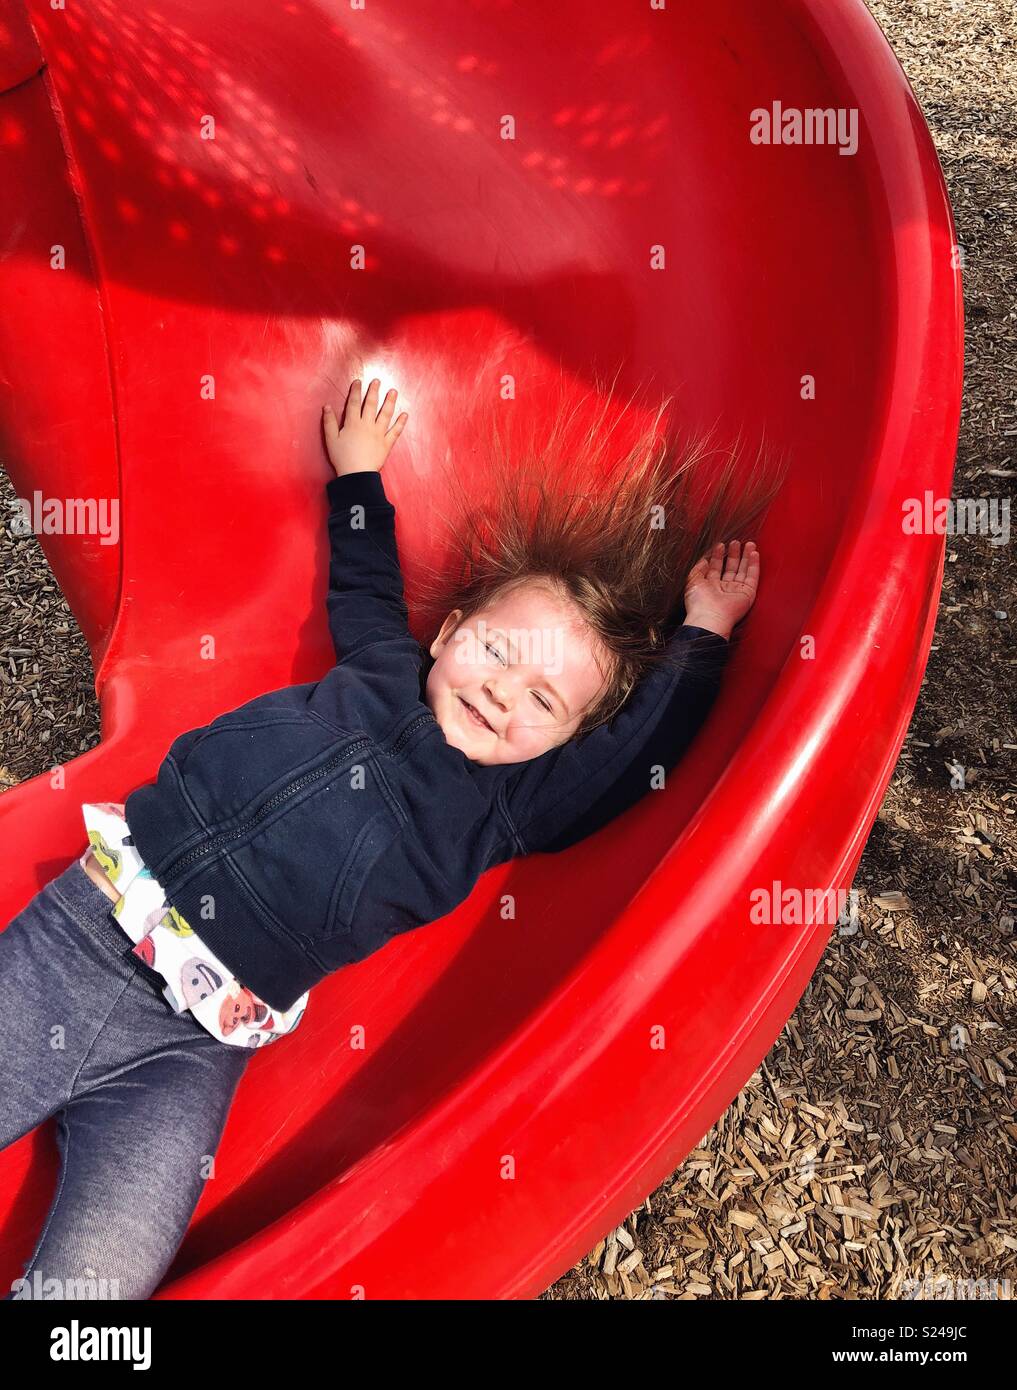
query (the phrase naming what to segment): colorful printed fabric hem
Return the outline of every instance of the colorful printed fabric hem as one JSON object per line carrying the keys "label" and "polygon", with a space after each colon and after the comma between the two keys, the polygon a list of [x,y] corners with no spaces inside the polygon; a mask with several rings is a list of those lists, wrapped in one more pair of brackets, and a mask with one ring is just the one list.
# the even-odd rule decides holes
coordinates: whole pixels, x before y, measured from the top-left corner
{"label": "colorful printed fabric hem", "polygon": [[134,944],[133,953],[167,982],[162,994],[176,1013],[189,1009],[198,1022],[220,1042],[257,1049],[295,1030],[306,1008],[307,991],[287,1011],[274,1010],[238,981],[202,941],[177,910],[167,903],[163,890],[137,853],[125,818],[123,803],[86,803],[81,805],[90,847],[79,859],[83,869],[90,850],[122,896],[111,907],[111,914]]}

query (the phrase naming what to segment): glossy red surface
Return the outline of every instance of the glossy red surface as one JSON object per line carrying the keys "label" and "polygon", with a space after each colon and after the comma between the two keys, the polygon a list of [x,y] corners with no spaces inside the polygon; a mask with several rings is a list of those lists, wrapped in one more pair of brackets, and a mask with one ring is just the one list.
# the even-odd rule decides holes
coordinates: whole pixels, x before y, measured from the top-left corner
{"label": "glossy red surface", "polygon": [[[940,585],[944,537],[902,534],[904,500],[950,493],[962,374],[961,291],[950,211],[930,136],[898,65],[860,0],[729,0],[667,6],[566,3],[284,4],[178,0],[127,10],[108,2],[54,12],[41,0],[7,0],[0,124],[5,162],[0,377],[3,454],[19,495],[119,497],[120,543],[64,534],[40,538],[93,650],[103,741],[64,767],[62,788],[43,774],[1,797],[4,922],[84,846],[81,801],[119,798],[151,777],[173,736],[262,691],[318,677],[330,664],[321,407],[359,373],[397,386],[412,421],[385,471],[408,581],[433,551],[433,462],[452,450],[468,477],[480,466],[484,419],[506,373],[516,377],[520,415],[537,414],[559,372],[579,396],[594,369],[680,393],[683,418],[779,444],[792,475],[760,536],[766,582],[709,723],[668,788],[567,854],[517,861],[487,875],[462,909],[322,983],[297,1034],[252,1060],[194,1222],[160,1294],[179,1297],[535,1297],[671,1173],[745,1083],[791,1013],[829,938],[830,923],[755,925],[748,916],[753,889],[848,887],[898,753],[924,671]],[[0,1154],[0,1279],[13,1279],[31,1250],[54,1186],[56,1153],[46,1126]],[[750,144],[750,111],[772,103],[859,110],[859,149]],[[516,919],[501,919],[502,894],[515,894]],[[655,245],[666,247],[666,271],[649,269]],[[216,660],[202,659],[202,635],[215,635]]]}

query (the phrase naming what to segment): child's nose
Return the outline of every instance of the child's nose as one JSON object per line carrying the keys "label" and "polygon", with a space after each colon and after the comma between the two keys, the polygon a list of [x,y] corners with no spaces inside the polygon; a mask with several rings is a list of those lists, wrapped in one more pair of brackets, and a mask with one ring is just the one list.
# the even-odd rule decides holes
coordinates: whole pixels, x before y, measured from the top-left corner
{"label": "child's nose", "polygon": [[490,677],[484,682],[485,689],[492,699],[501,707],[509,707],[511,698],[508,687],[504,685],[495,677]]}

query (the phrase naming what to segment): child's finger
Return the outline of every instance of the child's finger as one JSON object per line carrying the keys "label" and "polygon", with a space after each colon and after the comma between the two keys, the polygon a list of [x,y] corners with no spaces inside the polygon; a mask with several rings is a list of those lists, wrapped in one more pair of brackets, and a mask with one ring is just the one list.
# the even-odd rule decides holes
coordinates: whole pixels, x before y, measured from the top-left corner
{"label": "child's finger", "polygon": [[380,380],[377,378],[373,378],[370,383],[365,397],[363,407],[363,414],[370,420],[375,420],[377,413],[377,407],[378,391],[380,387]]}
{"label": "child's finger", "polygon": [[379,422],[383,424],[387,427],[392,417],[396,401],[397,393],[396,389],[390,389],[386,394],[378,418]]}
{"label": "child's finger", "polygon": [[339,436],[339,427],[337,418],[331,406],[327,404],[323,408],[323,425],[325,437],[328,443],[337,443]]}
{"label": "child's finger", "polygon": [[740,580],[747,580],[753,572],[758,575],[759,565],[759,554],[752,542],[747,542],[744,548],[736,577]]}
{"label": "child's finger", "polygon": [[728,543],[725,561],[724,580],[732,580],[736,578],[742,553],[741,544],[738,540],[733,540]]}
{"label": "child's finger", "polygon": [[404,411],[396,420],[392,427],[388,431],[385,437],[387,442],[394,443],[402,432],[408,419],[408,414]]}
{"label": "child's finger", "polygon": [[699,583],[705,576],[707,572],[709,560],[709,556],[704,556],[693,565],[689,571],[686,581],[686,592],[694,585]]}
{"label": "child's finger", "polygon": [[718,580],[732,580],[735,576],[735,572],[738,568],[738,557],[743,552],[737,541],[728,541],[718,558],[720,562],[720,568],[717,575]]}

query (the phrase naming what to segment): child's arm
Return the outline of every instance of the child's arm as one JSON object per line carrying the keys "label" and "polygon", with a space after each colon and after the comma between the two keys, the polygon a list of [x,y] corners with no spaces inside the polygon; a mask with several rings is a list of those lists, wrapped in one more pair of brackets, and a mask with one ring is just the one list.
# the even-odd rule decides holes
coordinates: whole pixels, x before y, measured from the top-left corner
{"label": "child's arm", "polygon": [[328,522],[330,544],[329,591],[327,596],[328,622],[338,661],[345,660],[369,644],[392,637],[407,637],[409,631],[402,576],[395,538],[395,509],[386,497],[379,472],[365,471],[334,477],[326,486],[330,507]]}
{"label": "child's arm", "polygon": [[324,432],[329,459],[337,474],[325,486],[329,502],[330,571],[327,603],[330,631],[338,660],[345,660],[366,646],[379,640],[409,637],[408,618],[395,536],[395,509],[386,497],[379,471],[408,418],[404,412],[389,430],[396,392],[387,393],[381,412],[377,414],[378,382],[372,381],[361,406],[360,381],[355,379],[350,389],[342,428],[330,406],[324,406]]}
{"label": "child's arm", "polygon": [[659,783],[659,769],[671,772],[703,724],[717,695],[730,650],[727,636],[754,603],[759,577],[759,555],[753,543],[732,541],[726,551],[721,542],[691,570],[685,589],[686,622],[666,643],[666,660],[649,671],[617,715],[581,740],[572,740],[521,767],[506,789],[507,807],[526,852],[563,850],[610,822]]}

